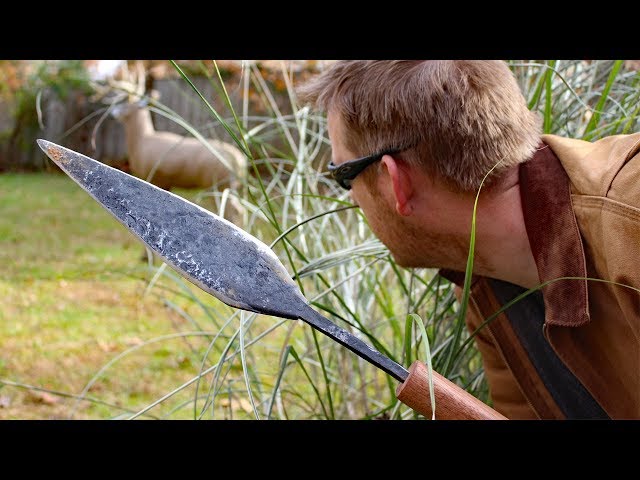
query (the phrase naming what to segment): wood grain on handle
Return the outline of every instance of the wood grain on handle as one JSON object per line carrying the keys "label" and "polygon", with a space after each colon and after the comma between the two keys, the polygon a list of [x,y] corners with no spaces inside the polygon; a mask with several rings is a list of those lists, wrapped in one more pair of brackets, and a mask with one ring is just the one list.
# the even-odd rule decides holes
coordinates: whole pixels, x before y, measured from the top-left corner
{"label": "wood grain on handle", "polygon": [[[504,420],[508,419],[478,399],[433,370],[433,377],[436,411],[435,419],[448,420]],[[429,387],[429,376],[427,366],[419,361],[415,361],[409,369],[409,375],[405,381],[396,388],[396,396],[400,401],[425,417],[431,420],[432,414]]]}

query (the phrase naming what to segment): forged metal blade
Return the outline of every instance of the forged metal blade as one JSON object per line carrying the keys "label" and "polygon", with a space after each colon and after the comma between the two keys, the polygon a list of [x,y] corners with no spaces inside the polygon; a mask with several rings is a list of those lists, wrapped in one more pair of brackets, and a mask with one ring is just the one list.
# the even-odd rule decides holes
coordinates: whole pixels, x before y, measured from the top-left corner
{"label": "forged metal blade", "polygon": [[42,150],[66,173],[119,221],[184,277],[228,305],[253,312],[293,319],[301,319],[401,382],[407,379],[408,371],[361,340],[324,317],[312,308],[274,252],[265,244],[232,223],[185,199],[128,174],[54,143],[38,139],[38,143]]}
{"label": "forged metal blade", "polygon": [[193,203],[144,181],[78,153],[44,140],[38,140],[38,144],[55,163],[117,219],[187,279],[228,305],[246,310],[288,318],[298,318],[299,305],[307,302],[285,268],[270,248],[232,223]]}

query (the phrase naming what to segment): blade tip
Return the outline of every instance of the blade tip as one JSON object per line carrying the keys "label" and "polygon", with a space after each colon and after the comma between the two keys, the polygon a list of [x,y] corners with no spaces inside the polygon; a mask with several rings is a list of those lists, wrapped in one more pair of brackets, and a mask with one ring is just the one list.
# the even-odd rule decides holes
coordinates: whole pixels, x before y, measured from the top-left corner
{"label": "blade tip", "polygon": [[39,146],[48,157],[59,165],[61,160],[63,160],[63,153],[57,145],[49,141],[42,139],[36,139]]}

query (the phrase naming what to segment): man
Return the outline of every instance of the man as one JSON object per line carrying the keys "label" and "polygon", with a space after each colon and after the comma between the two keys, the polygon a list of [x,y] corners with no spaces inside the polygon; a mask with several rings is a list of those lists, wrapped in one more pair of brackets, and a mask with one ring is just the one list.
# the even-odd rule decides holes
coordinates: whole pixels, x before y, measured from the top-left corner
{"label": "man", "polygon": [[[443,276],[462,286],[467,258],[474,198],[487,172],[477,206],[475,258],[467,324],[473,332],[485,319],[523,291],[549,281],[542,289],[515,304],[478,332],[475,338],[483,360],[494,408],[509,418],[640,418],[640,271],[640,134],[613,136],[593,143],[541,134],[539,117],[528,109],[510,68],[502,61],[339,61],[299,90],[301,99],[326,112],[333,156],[329,169],[364,212],[374,233],[386,244],[398,264],[408,267],[438,267]],[[634,288],[584,278],[588,277],[615,282]]]}

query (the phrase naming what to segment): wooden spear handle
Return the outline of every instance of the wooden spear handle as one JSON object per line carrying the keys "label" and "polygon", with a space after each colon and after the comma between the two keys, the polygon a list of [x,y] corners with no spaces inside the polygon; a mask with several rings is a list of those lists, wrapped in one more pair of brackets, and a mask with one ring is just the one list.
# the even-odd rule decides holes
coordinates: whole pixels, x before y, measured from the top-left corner
{"label": "wooden spear handle", "polygon": [[[478,399],[433,370],[433,379],[436,410],[436,419],[447,420],[504,420],[508,419]],[[428,370],[425,364],[416,360],[409,369],[409,375],[405,381],[396,388],[396,396],[400,401],[428,419],[432,419],[432,413],[429,390],[429,377]]]}

